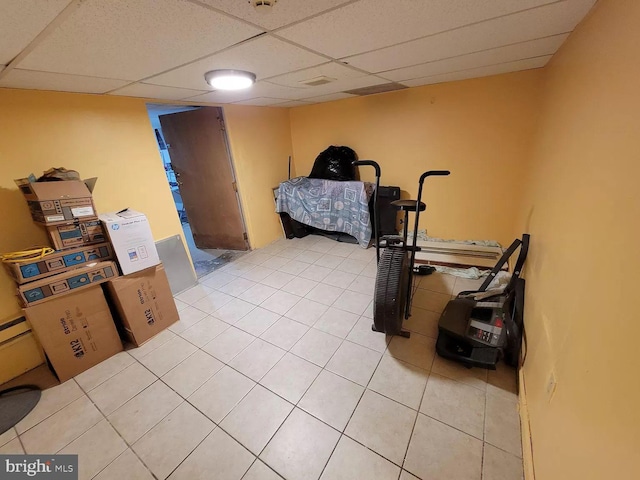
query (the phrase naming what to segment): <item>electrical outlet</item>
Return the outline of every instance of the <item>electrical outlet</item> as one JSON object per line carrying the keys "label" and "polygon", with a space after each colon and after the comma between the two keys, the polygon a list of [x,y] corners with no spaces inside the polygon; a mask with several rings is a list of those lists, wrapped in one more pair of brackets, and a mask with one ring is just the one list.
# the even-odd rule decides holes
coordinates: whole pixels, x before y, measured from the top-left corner
{"label": "electrical outlet", "polygon": [[546,388],[547,398],[549,402],[551,401],[556,390],[557,386],[557,382],[556,375],[554,370],[552,370],[549,375],[547,382]]}

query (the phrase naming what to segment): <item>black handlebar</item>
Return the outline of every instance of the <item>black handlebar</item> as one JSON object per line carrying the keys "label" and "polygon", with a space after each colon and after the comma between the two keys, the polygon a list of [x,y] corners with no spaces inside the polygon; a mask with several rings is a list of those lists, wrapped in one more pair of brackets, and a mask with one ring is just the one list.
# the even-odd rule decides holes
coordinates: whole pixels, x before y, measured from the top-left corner
{"label": "black handlebar", "polygon": [[425,172],[420,176],[419,183],[422,184],[427,176],[446,176],[450,175],[450,171],[444,170],[433,170],[435,171],[429,171]]}
{"label": "black handlebar", "polygon": [[352,162],[352,165],[357,166],[371,166],[375,169],[376,175],[376,186],[373,194],[374,196],[374,231],[376,250],[376,259],[379,263],[380,255],[379,235],[380,227],[380,223],[378,209],[378,196],[381,171],[380,167],[378,163],[372,160],[357,160]]}
{"label": "black handlebar", "polygon": [[378,163],[372,160],[357,160],[352,162],[352,165],[357,166],[370,166],[374,167],[376,173],[376,177],[380,177],[381,175],[381,171],[380,167]]}

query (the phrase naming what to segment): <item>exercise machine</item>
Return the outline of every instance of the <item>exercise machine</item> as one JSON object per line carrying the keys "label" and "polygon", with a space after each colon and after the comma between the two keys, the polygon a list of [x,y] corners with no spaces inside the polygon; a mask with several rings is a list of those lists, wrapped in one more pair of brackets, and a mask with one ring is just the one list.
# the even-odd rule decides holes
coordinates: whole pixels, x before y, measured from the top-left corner
{"label": "exercise machine", "polygon": [[[426,205],[421,201],[424,181],[428,176],[447,176],[451,172],[443,170],[426,171],[420,176],[417,200],[397,200],[390,203],[395,207],[404,212],[402,236],[391,235],[379,237],[378,228],[374,229],[377,264],[373,315],[374,319],[372,330],[390,335],[410,336],[410,332],[402,330],[402,322],[410,317],[413,289],[415,253],[421,249],[416,245],[420,213],[426,209]],[[357,166],[370,166],[375,169],[376,181],[376,188],[374,192],[374,212],[375,222],[378,226],[378,201],[377,196],[380,182],[381,170],[377,162],[370,160],[359,160],[352,163]],[[412,243],[408,242],[409,211],[414,213],[414,226]],[[381,247],[385,248],[380,252]]]}
{"label": "exercise machine", "polygon": [[[462,292],[454,299],[448,302],[439,320],[436,351],[442,357],[459,362],[468,367],[478,367],[495,370],[498,362],[502,359],[509,365],[517,367],[524,333],[524,324],[523,317],[525,280],[519,277],[528,254],[530,234],[523,234],[522,239],[516,239],[499,260],[478,290]],[[519,247],[520,251],[511,278],[503,291],[487,289],[503,266]]]}

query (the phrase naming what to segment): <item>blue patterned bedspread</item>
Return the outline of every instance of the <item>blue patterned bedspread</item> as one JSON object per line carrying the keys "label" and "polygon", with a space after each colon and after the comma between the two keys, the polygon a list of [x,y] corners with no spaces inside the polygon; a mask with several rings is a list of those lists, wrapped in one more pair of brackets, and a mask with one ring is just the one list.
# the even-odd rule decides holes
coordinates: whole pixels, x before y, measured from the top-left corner
{"label": "blue patterned bedspread", "polygon": [[313,227],[328,231],[343,232],[355,237],[363,248],[368,248],[372,232],[368,203],[376,185],[371,183],[358,181],[336,181],[321,179],[312,179],[305,177],[298,177],[281,183],[278,191],[276,212],[281,213],[288,213],[294,220]]}

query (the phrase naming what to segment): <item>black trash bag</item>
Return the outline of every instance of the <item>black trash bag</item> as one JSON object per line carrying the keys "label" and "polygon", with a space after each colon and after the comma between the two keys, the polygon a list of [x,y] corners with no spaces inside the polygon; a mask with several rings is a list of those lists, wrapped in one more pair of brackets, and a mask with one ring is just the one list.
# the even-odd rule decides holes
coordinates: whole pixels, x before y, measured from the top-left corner
{"label": "black trash bag", "polygon": [[80,180],[80,176],[78,172],[74,170],[69,170],[63,167],[59,167],[57,168],[51,168],[43,173],[44,174],[35,181],[38,182],[46,182],[59,181],[76,180]]}
{"label": "black trash bag", "polygon": [[312,170],[308,177],[313,178],[325,179],[339,181],[351,181],[356,180],[356,167],[351,163],[357,159],[357,155],[354,150],[346,146],[331,146],[319,154],[315,160]]}

